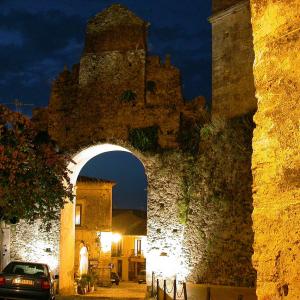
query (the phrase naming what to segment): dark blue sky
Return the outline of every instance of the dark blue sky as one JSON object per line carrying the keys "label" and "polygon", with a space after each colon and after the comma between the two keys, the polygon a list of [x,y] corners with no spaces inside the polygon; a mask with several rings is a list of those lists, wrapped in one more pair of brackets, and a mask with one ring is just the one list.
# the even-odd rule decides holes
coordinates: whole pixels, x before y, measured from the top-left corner
{"label": "dark blue sky", "polygon": [[103,178],[114,181],[117,183],[113,190],[113,208],[134,208],[144,210],[146,210],[147,198],[146,194],[147,184],[147,179],[145,173],[144,167],[138,159],[130,153],[118,151],[111,152],[108,152],[97,156],[88,162],[81,171],[80,175],[90,176],[99,178]]}
{"label": "dark blue sky", "polygon": [[[116,1],[105,0],[0,0],[0,103],[8,103],[17,98],[26,103],[31,103],[37,106],[47,106],[49,97],[51,82],[63,68],[65,64],[69,66],[78,63],[83,47],[85,26],[88,19]],[[165,58],[165,54],[170,53],[174,64],[180,68],[182,72],[184,94],[186,98],[190,99],[198,95],[203,95],[210,100],[211,80],[211,49],[210,26],[207,19],[210,14],[210,0],[187,0],[183,1],[165,0],[123,0],[118,2],[125,5],[139,16],[151,24],[148,39],[149,52]],[[30,115],[31,107],[24,107],[23,112]]]}
{"label": "dark blue sky", "polygon": [[[47,106],[49,97],[52,80],[63,70],[64,65],[71,67],[74,63],[78,63],[83,47],[85,29],[87,20],[113,3],[120,3],[126,6],[139,16],[151,24],[148,36],[148,49],[151,54],[157,54],[164,58],[166,54],[171,54],[172,62],[181,69],[184,95],[186,99],[191,99],[196,96],[204,95],[210,103],[211,93],[211,38],[210,25],[207,20],[211,11],[211,0],[187,0],[183,1],[169,0],[122,0],[118,1],[104,0],[0,0],[0,103],[10,103],[16,98],[23,102],[35,106]],[[95,163],[96,169],[101,170],[100,176],[106,177],[102,170],[115,170],[115,177],[119,171],[126,176],[121,177],[127,182],[127,189],[131,190],[138,186],[133,182],[132,188],[129,184],[128,177],[137,179],[132,171],[139,168],[139,163],[125,157],[121,154],[109,154],[114,156],[110,163],[107,157],[106,163],[100,162]],[[24,106],[22,112],[31,116],[31,106]],[[124,198],[116,191],[114,196],[119,199]],[[111,165],[116,161],[120,161],[112,169]],[[115,179],[110,172],[108,178]],[[128,194],[128,190],[123,192],[123,195]],[[126,201],[130,203],[131,195]],[[15,108],[11,104],[9,108]],[[140,203],[137,199],[135,203]]]}

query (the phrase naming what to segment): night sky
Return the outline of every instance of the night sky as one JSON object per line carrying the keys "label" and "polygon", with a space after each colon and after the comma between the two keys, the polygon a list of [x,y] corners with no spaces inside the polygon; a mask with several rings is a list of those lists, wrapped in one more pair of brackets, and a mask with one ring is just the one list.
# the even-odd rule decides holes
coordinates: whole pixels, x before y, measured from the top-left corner
{"label": "night sky", "polygon": [[[207,20],[211,12],[211,0],[187,0],[183,1],[165,0],[125,0],[121,1],[99,0],[0,0],[0,103],[10,103],[15,99],[19,99],[22,103],[33,105],[22,107],[22,112],[30,116],[32,107],[47,106],[52,81],[65,66],[71,67],[74,63],[78,63],[83,47],[85,27],[88,19],[104,9],[114,3],[120,3],[126,6],[137,15],[151,24],[148,35],[148,49],[151,54],[156,54],[164,58],[166,54],[171,54],[172,63],[181,69],[184,97],[188,100],[203,94],[209,104],[211,96],[211,36],[210,25]],[[143,191],[145,196],[145,175],[137,175],[141,170],[140,162],[126,153],[108,153],[89,162],[84,170],[94,176],[98,176],[92,169],[91,164],[95,165],[94,169],[102,170],[99,176],[120,181],[125,180],[127,189],[120,192],[116,190],[114,196],[115,206],[122,207],[122,201],[133,207],[140,208],[144,207],[139,200]],[[131,193],[138,185],[142,191],[133,194]],[[15,107],[9,104],[10,109]]]}

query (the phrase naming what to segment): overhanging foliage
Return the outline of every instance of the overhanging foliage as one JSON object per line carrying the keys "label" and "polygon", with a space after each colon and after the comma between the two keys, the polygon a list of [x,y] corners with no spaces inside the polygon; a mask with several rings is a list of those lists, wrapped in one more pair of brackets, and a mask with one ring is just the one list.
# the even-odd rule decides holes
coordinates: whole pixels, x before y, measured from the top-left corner
{"label": "overhanging foliage", "polygon": [[0,104],[0,210],[0,219],[6,221],[16,222],[20,219],[24,219],[32,222],[37,219],[41,219],[46,227],[50,225],[51,221],[58,219],[60,210],[64,205],[66,197],[73,201],[72,186],[69,181],[67,170],[68,158],[64,155],[58,153],[56,146],[50,139],[47,133],[38,131],[30,120],[18,113],[13,112],[9,110],[4,106]]}

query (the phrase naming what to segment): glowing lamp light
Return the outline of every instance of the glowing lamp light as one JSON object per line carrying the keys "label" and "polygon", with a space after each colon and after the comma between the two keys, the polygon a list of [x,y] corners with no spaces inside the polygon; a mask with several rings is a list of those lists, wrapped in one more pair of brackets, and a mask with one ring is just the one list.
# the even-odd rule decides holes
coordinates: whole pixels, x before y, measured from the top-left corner
{"label": "glowing lamp light", "polygon": [[180,247],[177,248],[168,253],[157,249],[147,253],[146,259],[147,263],[147,282],[151,282],[151,278],[150,273],[154,272],[156,277],[159,278],[169,280],[174,280],[175,278],[180,281],[186,281],[186,279],[190,273],[190,271],[187,266],[184,260]]}
{"label": "glowing lamp light", "polygon": [[100,243],[101,251],[105,253],[111,251],[112,237],[112,232],[101,232],[98,234],[100,241]]}
{"label": "glowing lamp light", "polygon": [[117,233],[113,233],[112,236],[112,242],[114,243],[118,243],[121,239],[122,238],[121,234]]}

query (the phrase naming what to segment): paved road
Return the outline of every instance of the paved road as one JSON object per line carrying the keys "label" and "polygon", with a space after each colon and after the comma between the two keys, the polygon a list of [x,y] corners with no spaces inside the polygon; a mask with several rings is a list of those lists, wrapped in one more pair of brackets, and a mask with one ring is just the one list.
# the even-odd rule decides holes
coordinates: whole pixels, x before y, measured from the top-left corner
{"label": "paved road", "polygon": [[96,291],[85,295],[79,295],[71,297],[67,297],[57,296],[56,299],[59,300],[70,300],[74,299],[78,300],[85,299],[85,300],[90,299],[97,300],[95,299],[120,300],[144,300],[146,293],[146,284],[141,284],[130,282],[120,282],[119,286],[114,285],[111,287],[98,287]]}

